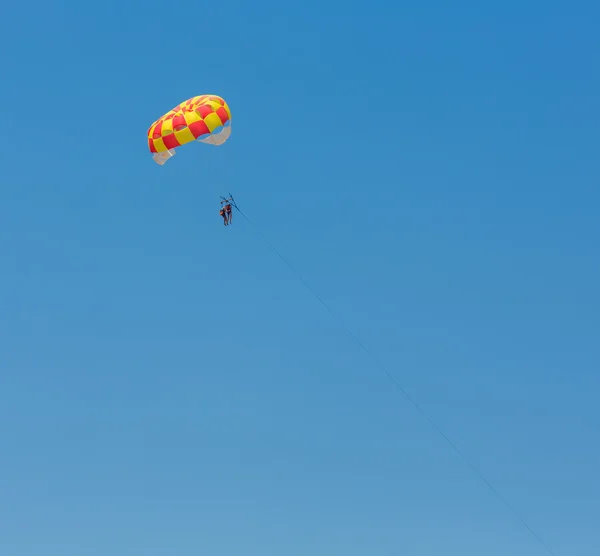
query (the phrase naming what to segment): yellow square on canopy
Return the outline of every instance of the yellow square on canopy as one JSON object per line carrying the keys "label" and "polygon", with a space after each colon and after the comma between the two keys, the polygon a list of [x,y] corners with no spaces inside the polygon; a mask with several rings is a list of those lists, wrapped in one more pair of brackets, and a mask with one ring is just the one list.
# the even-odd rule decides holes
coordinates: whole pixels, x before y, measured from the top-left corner
{"label": "yellow square on canopy", "polygon": [[189,128],[185,128],[177,132],[176,130],[174,133],[176,138],[178,142],[182,145],[191,141],[194,141],[195,139],[194,135],[192,133]]}
{"label": "yellow square on canopy", "polygon": [[155,149],[159,152],[167,151],[168,150],[163,141],[161,137],[157,139],[153,140],[153,142]]}
{"label": "yellow square on canopy", "polygon": [[172,118],[170,118],[165,120],[164,119],[161,130],[161,134],[163,137],[169,135],[174,132],[173,131],[173,122]]}
{"label": "yellow square on canopy", "polygon": [[223,125],[221,121],[221,120],[217,114],[213,112],[213,113],[208,114],[204,119],[205,122],[211,133],[217,128]]}
{"label": "yellow square on canopy", "polygon": [[183,114],[187,125],[189,125],[201,119],[199,115],[194,111],[187,111]]}

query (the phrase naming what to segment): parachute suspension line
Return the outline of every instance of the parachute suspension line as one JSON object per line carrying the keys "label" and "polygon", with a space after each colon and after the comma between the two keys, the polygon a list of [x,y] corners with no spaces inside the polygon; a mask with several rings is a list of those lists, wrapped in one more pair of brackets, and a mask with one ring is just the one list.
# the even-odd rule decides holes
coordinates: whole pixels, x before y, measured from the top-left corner
{"label": "parachute suspension line", "polygon": [[551,549],[497,490],[483,475],[458,447],[440,428],[425,411],[408,393],[386,368],[367,348],[323,299],[317,293],[301,275],[273,245],[254,223],[234,204],[235,208],[271,249],[324,307],[338,322],[347,333],[387,377],[392,383],[430,424],[435,431],[445,440],[456,453],[524,527],[550,555],[557,556]]}

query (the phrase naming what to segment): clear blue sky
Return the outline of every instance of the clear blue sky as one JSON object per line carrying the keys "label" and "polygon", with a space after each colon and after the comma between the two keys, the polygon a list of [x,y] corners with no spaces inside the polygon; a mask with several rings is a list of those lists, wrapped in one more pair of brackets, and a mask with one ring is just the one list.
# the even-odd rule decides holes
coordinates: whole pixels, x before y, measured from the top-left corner
{"label": "clear blue sky", "polygon": [[[372,1],[172,3],[150,1],[41,3],[4,6],[0,22],[2,72],[0,153],[0,554],[8,556],[163,556],[168,555],[259,556],[542,556],[547,553],[398,391],[236,212],[232,228],[224,228],[218,215],[219,195],[232,191],[244,211],[558,556],[598,556],[600,512],[600,295],[599,144],[600,46],[598,1],[415,2]],[[152,161],[145,134],[153,120],[186,98],[205,93],[222,94],[233,111],[233,134],[224,148],[189,144],[162,168]]]}

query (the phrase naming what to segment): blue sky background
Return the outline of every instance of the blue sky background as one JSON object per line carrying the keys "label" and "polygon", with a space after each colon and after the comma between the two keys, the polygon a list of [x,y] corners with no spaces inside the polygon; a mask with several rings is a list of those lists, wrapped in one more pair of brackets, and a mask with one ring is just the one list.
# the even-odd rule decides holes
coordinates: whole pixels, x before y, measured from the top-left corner
{"label": "blue sky background", "polygon": [[[435,432],[237,213],[228,230],[219,221],[219,195],[232,191],[244,211],[558,556],[600,554],[600,405],[599,181],[600,5],[593,1],[415,2],[354,1],[175,3],[136,1],[124,3],[31,3],[4,7],[0,24],[2,72],[0,153],[0,553],[9,556],[161,556],[165,555],[324,556],[542,556],[546,551]],[[189,144],[162,168],[152,162],[145,131],[156,118],[188,97],[205,92],[223,95],[233,111],[233,134],[224,148]]]}

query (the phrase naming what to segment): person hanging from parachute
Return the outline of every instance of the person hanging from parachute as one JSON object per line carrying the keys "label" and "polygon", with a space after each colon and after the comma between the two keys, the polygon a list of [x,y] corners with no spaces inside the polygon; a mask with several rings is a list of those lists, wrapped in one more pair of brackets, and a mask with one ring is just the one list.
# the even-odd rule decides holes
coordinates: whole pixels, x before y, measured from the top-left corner
{"label": "person hanging from parachute", "polygon": [[233,197],[230,193],[230,198],[226,198],[222,197],[221,205],[224,205],[224,207],[222,206],[220,214],[224,218],[226,226],[227,225],[231,224],[232,218],[232,207]]}
{"label": "person hanging from parachute", "polygon": [[228,221],[226,212],[224,207],[222,206],[220,209],[220,216],[223,218],[223,222],[226,227],[228,225]]}
{"label": "person hanging from parachute", "polygon": [[228,200],[226,205],[225,203],[225,211],[227,218],[228,224],[231,224],[232,218],[232,207],[229,201]]}

